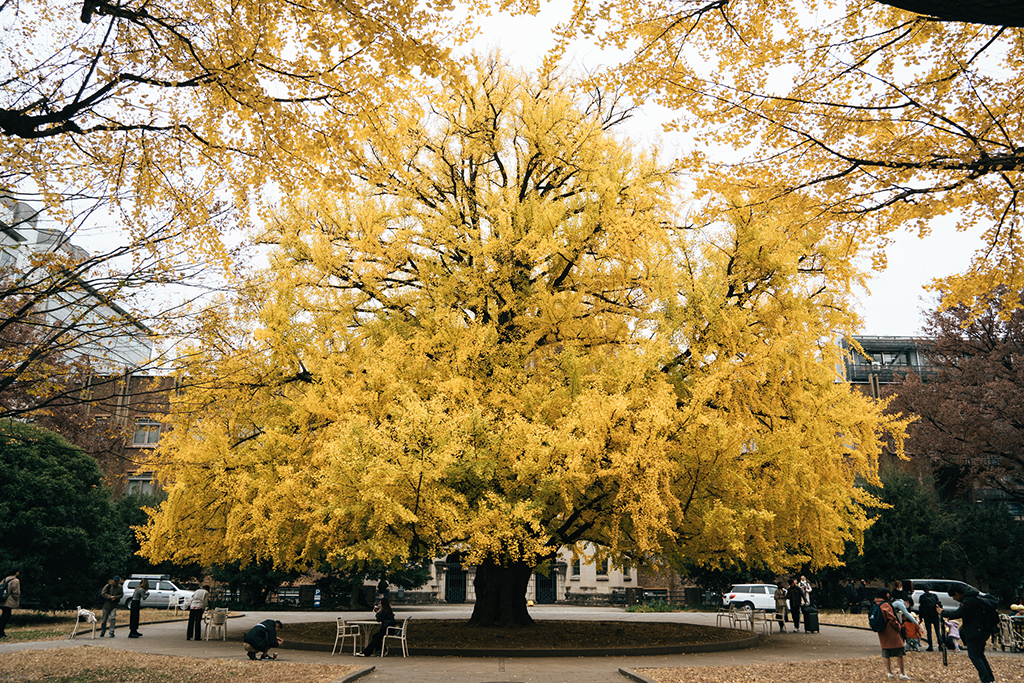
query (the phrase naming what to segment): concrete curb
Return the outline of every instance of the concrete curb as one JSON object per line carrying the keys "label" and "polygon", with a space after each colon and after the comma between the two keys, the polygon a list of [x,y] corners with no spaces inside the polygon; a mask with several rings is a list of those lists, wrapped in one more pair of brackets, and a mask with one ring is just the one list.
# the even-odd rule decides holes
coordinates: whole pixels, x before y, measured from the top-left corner
{"label": "concrete curb", "polygon": [[618,670],[620,674],[638,683],[658,683],[658,682],[639,673],[631,669],[625,668],[619,668]]}
{"label": "concrete curb", "polygon": [[374,666],[366,666],[344,676],[338,678],[330,683],[351,683],[354,681],[375,671],[376,667]]}

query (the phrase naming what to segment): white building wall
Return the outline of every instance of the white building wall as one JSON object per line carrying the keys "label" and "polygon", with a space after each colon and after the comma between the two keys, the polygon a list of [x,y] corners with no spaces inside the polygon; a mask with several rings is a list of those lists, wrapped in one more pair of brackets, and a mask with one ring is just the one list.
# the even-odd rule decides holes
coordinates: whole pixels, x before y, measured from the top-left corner
{"label": "white building wall", "polygon": [[[118,373],[125,369],[143,366],[151,360],[154,346],[148,330],[124,311],[89,288],[84,281],[81,289],[58,293],[42,304],[41,309],[46,321],[57,327],[71,327],[73,336],[69,344],[69,357],[88,356],[95,370],[101,373]],[[72,243],[58,230],[41,227],[38,213],[27,204],[0,194],[0,278],[24,278],[26,286],[44,280],[48,274],[44,269],[34,274],[31,257],[36,254],[63,252],[75,259],[88,258],[88,252]]]}

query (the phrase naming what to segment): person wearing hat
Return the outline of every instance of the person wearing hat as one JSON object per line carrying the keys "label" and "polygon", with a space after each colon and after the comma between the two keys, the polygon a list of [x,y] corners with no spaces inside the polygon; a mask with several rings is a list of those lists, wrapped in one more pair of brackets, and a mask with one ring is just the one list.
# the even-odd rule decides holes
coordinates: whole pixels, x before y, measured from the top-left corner
{"label": "person wearing hat", "polygon": [[115,637],[116,617],[116,613],[124,594],[121,577],[115,575],[108,582],[101,591],[102,613],[100,638],[106,634],[109,619],[110,638]]}

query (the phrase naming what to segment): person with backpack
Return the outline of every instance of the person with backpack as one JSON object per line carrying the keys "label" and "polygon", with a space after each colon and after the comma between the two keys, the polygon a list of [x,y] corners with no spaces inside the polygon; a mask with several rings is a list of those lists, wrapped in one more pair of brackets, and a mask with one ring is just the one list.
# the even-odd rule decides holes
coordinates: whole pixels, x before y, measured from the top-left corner
{"label": "person with backpack", "polygon": [[984,652],[986,642],[998,625],[998,613],[992,603],[982,597],[979,590],[970,586],[958,587],[949,591],[948,595],[961,604],[956,610],[944,610],[937,608],[939,615],[945,619],[961,619],[960,639],[963,643],[971,661],[977,670],[982,683],[990,683],[996,680]]}
{"label": "person with backpack", "polygon": [[102,610],[100,638],[106,634],[109,620],[110,638],[115,637],[116,620],[117,610],[124,595],[121,578],[115,574],[102,589],[100,594]]}
{"label": "person with backpack", "polygon": [[934,627],[935,637],[938,638],[940,631],[940,618],[936,609],[940,604],[938,596],[931,591],[926,583],[923,587],[923,593],[920,598],[919,613],[922,619],[924,628],[922,630],[923,635],[927,636],[926,640],[928,644],[926,651],[933,651],[933,644],[932,631]]}
{"label": "person with backpack", "polygon": [[10,575],[5,578],[0,586],[0,595],[4,596],[0,604],[0,639],[6,638],[5,628],[11,617],[12,609],[19,607],[21,591],[19,578],[20,568],[15,567],[11,569]]}
{"label": "person with backpack", "polygon": [[889,590],[883,587],[878,589],[877,594],[868,616],[870,628],[878,634],[879,641],[889,680],[895,678],[892,668],[891,660],[895,658],[898,664],[900,680],[909,680],[904,667],[905,644],[902,635],[901,626],[892,607],[889,602],[890,595]]}

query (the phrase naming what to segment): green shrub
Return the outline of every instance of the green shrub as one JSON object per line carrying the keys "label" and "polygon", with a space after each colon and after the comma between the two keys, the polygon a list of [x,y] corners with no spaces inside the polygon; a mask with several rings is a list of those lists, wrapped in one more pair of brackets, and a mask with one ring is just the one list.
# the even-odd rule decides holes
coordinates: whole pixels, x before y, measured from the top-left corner
{"label": "green shrub", "polygon": [[645,604],[635,605],[631,605],[627,608],[627,612],[643,613],[658,612],[672,612],[677,611],[678,608],[664,601],[658,600]]}

